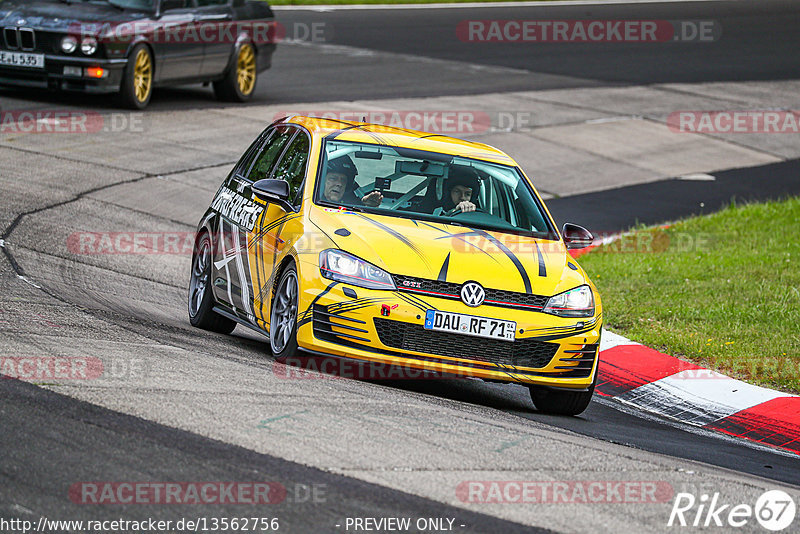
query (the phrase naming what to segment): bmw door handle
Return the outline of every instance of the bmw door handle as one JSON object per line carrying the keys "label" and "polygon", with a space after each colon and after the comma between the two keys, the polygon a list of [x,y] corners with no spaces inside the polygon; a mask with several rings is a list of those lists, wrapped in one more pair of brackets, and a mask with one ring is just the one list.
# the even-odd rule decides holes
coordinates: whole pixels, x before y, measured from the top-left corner
{"label": "bmw door handle", "polygon": [[214,22],[231,21],[233,17],[229,14],[220,14],[218,15],[214,15],[198,16],[194,19],[199,22]]}

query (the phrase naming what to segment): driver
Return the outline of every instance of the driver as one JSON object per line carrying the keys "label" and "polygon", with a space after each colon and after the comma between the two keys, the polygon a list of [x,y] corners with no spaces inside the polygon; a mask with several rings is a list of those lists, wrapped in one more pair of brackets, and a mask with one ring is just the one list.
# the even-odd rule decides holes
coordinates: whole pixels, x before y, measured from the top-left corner
{"label": "driver", "polygon": [[333,203],[337,203],[355,205],[360,203],[367,206],[374,207],[379,206],[383,198],[381,192],[375,191],[368,194],[359,200],[356,196],[353,191],[355,185],[354,180],[357,173],[356,167],[352,160],[349,156],[345,155],[331,160],[327,164],[327,169],[322,194],[323,199]]}
{"label": "driver", "polygon": [[471,212],[476,210],[475,200],[479,190],[479,180],[478,175],[474,169],[468,166],[454,165],[450,167],[449,177],[445,185],[445,192],[441,212],[446,213],[454,210],[457,208],[463,213]]}

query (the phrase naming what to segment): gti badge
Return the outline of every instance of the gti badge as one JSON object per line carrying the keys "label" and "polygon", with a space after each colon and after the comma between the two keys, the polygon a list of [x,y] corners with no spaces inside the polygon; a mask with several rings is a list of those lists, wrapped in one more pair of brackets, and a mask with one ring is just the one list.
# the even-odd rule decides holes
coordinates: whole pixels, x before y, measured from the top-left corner
{"label": "gti badge", "polygon": [[467,305],[471,307],[478,307],[484,302],[485,296],[484,288],[476,282],[467,282],[462,286],[461,293],[461,300]]}

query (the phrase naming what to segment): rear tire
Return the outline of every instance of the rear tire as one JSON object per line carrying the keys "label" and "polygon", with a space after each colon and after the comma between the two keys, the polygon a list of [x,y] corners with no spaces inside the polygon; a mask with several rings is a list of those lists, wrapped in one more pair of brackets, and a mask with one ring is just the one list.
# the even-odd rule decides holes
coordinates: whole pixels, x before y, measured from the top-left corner
{"label": "rear tire", "polygon": [[245,102],[251,99],[255,91],[258,77],[256,51],[252,44],[244,43],[236,48],[234,61],[223,79],[213,83],[214,94],[218,100],[232,102]]}
{"label": "rear tire", "polygon": [[120,89],[119,97],[122,105],[130,109],[141,110],[147,107],[152,97],[154,66],[152,55],[148,47],[143,44],[139,44],[132,50],[123,73],[123,80]]}
{"label": "rear tire", "polygon": [[531,398],[538,411],[550,414],[575,416],[581,414],[587,408],[591,401],[595,387],[595,383],[592,383],[588,390],[575,392],[560,390],[554,390],[530,385],[528,386]]}
{"label": "rear tire", "polygon": [[189,290],[188,308],[190,323],[195,327],[223,334],[229,334],[235,329],[236,322],[213,311],[214,304],[212,287],[210,283],[211,273],[211,264],[213,260],[212,247],[212,242],[208,233],[204,232],[199,238],[196,243],[192,261],[192,267]]}

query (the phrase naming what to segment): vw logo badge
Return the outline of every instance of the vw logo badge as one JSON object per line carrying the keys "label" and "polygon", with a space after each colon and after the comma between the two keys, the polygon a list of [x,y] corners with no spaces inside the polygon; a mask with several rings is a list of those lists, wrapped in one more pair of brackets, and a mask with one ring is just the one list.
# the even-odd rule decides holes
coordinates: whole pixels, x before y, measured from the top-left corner
{"label": "vw logo badge", "polygon": [[467,305],[471,307],[478,307],[484,302],[485,296],[484,288],[479,284],[475,282],[467,282],[462,286],[461,293],[461,300]]}

